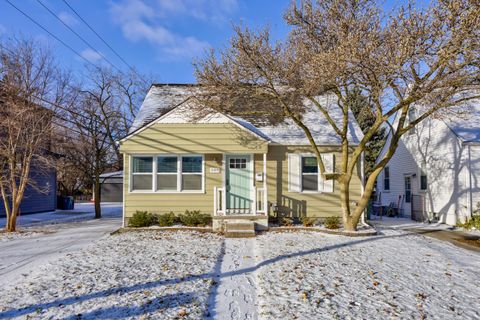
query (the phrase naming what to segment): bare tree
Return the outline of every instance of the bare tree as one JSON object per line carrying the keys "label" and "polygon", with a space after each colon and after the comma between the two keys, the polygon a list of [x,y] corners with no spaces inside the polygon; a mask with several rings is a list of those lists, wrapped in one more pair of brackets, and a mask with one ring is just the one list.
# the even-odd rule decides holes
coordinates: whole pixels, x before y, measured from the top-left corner
{"label": "bare tree", "polygon": [[[284,17],[292,30],[286,40],[272,43],[268,29],[253,31],[247,28],[235,27],[235,34],[228,47],[217,55],[213,52],[208,56],[195,63],[197,80],[210,95],[202,98],[213,108],[225,112],[257,115],[272,121],[286,117],[292,119],[305,133],[316,155],[321,173],[325,179],[335,179],[339,184],[344,227],[348,230],[355,230],[372,192],[376,178],[393,155],[402,136],[427,117],[444,113],[451,107],[478,98],[480,51],[480,5],[478,1],[462,0],[437,0],[425,9],[417,9],[412,5],[401,6],[385,15],[378,3],[372,0],[330,0],[314,1],[293,2]],[[331,127],[341,140],[341,162],[334,173],[326,173],[319,150],[308,127],[303,122],[302,115],[305,110],[305,99],[314,105],[328,121]],[[392,128],[391,139],[386,154],[373,168],[360,198],[351,199],[350,185],[359,161],[373,137],[386,125]],[[359,88],[363,96],[372,103],[375,120],[357,146],[351,145],[348,140],[350,116],[348,98],[354,88]],[[333,120],[330,110],[316,97],[327,94],[335,96],[343,118],[339,123]],[[407,116],[413,107],[416,114],[415,118]],[[389,122],[395,117],[393,125]]]}
{"label": "bare tree", "polygon": [[88,69],[88,74],[84,79],[84,84],[77,89],[76,101],[71,105],[69,119],[74,125],[77,140],[70,149],[68,159],[78,168],[82,168],[85,184],[92,187],[92,191],[95,202],[95,218],[101,218],[101,194],[100,190],[101,184],[100,175],[106,171],[122,170],[123,166],[123,160],[116,142],[126,135],[134,117],[141,99],[146,94],[147,88],[145,79],[135,71],[127,73],[118,73],[102,67]]}
{"label": "bare tree", "polygon": [[59,100],[64,86],[63,77],[57,68],[50,51],[34,41],[14,39],[2,44],[0,48],[0,190],[7,217],[6,230],[10,232],[16,230],[16,221],[20,211],[20,205],[23,199],[27,185],[41,192],[49,192],[39,187],[31,177],[31,170],[34,166],[37,174],[53,169],[53,161],[50,152],[52,121],[54,110],[43,107],[43,100]]}

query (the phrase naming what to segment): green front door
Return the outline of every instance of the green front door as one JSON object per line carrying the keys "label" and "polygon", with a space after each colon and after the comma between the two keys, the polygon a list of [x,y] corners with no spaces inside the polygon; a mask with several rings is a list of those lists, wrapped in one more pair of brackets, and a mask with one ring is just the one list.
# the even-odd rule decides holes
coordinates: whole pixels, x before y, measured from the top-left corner
{"label": "green front door", "polygon": [[252,206],[252,197],[251,192],[253,183],[252,178],[251,157],[248,155],[227,155],[226,160],[226,188],[227,186],[226,202],[227,210],[231,213],[249,213]]}

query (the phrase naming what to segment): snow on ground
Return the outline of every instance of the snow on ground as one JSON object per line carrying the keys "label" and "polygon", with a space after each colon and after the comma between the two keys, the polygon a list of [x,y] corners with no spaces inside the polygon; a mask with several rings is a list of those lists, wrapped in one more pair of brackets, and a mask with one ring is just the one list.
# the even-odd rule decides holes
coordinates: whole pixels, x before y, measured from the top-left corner
{"label": "snow on ground", "polygon": [[480,319],[480,288],[478,284],[480,280],[480,255],[454,246],[448,243],[396,230],[383,230],[383,235],[364,238],[352,238],[308,232],[266,233],[256,238],[259,263],[257,272],[259,317],[263,319],[438,319]]}
{"label": "snow on ground", "polygon": [[222,251],[222,238],[216,235],[190,232],[165,233],[149,232],[132,232],[103,238],[82,251],[68,254],[63,258],[47,264],[11,288],[2,291],[2,298],[0,302],[0,319],[20,318],[88,319],[109,318],[135,319],[142,316],[165,319],[180,317],[188,319],[203,318],[219,256]]}
{"label": "snow on ground", "polygon": [[249,238],[243,239],[225,239],[225,244],[224,253],[220,269],[217,273],[219,277],[219,283],[212,295],[209,304],[209,315],[208,319],[220,319],[225,320],[230,319],[241,320],[248,319],[250,320],[257,319],[256,296],[255,267],[255,255],[254,251],[255,243],[255,238]]}
{"label": "snow on ground", "polygon": [[[21,228],[26,227],[45,225],[60,223],[74,222],[90,220],[94,219],[94,207],[93,203],[75,203],[75,210],[59,210],[48,212],[28,214],[19,216],[17,220],[17,226]],[[122,203],[108,203],[106,202],[101,204],[102,212],[102,218],[118,218],[122,216]],[[3,217],[0,220],[0,227],[5,226],[7,218]]]}

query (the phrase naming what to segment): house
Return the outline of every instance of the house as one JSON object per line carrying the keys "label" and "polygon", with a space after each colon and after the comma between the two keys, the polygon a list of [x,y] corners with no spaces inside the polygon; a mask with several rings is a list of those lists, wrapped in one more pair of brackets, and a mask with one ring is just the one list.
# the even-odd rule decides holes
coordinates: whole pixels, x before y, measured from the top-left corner
{"label": "house", "polygon": [[[124,159],[124,216],[125,222],[138,210],[160,213],[171,212],[182,213],[186,210],[198,210],[212,214],[214,228],[218,229],[227,222],[254,221],[257,228],[267,228],[269,215],[286,216],[296,218],[307,216],[322,218],[341,215],[339,188],[332,180],[324,181],[319,174],[317,162],[306,136],[301,129],[288,120],[276,125],[268,125],[249,122],[241,118],[215,113],[199,118],[194,115],[195,99],[191,99],[193,85],[152,85],[127,136],[119,142]],[[304,121],[311,130],[323,156],[327,171],[333,172],[341,159],[340,140],[318,109],[308,105],[308,110],[303,117]],[[362,191],[362,169],[360,163],[352,183],[352,197],[359,196]],[[352,121],[349,125],[349,142],[354,146],[363,137],[359,125]],[[336,98],[325,96],[320,98],[322,103],[338,111],[331,116],[337,120],[341,119],[341,110],[335,104]]]}
{"label": "house", "polygon": [[117,171],[113,172],[105,173],[100,175],[100,182],[101,186],[100,190],[101,194],[101,202],[123,202],[123,171]]}
{"label": "house", "polygon": [[[54,166],[47,166],[43,163],[36,161],[34,156],[31,162],[29,177],[30,182],[26,187],[22,201],[20,205],[20,215],[25,214],[44,212],[51,211],[55,211],[57,206],[57,172]],[[0,84],[0,107],[3,107],[5,103],[5,95],[3,87]],[[2,197],[0,195],[0,217],[6,217],[6,212]],[[51,152],[50,142],[41,152],[47,153],[53,156],[58,156]],[[52,112],[39,106],[37,107],[43,112]],[[2,113],[0,108],[0,116],[6,116]]]}
{"label": "house", "polygon": [[[42,212],[55,211],[57,207],[57,180],[55,168],[41,168],[37,165],[33,164],[30,171],[30,178],[32,182],[31,184],[27,185],[24,196],[20,205],[20,215],[25,214],[38,213]],[[6,215],[5,208],[2,202],[0,205],[0,217],[5,217]]]}
{"label": "house", "polygon": [[[377,193],[382,206],[388,206],[392,205],[397,208],[403,216],[419,221],[437,221],[453,225],[458,221],[469,219],[480,201],[480,102],[476,101],[451,110],[456,116],[434,117],[429,117],[404,135],[399,142],[397,150],[377,180]],[[379,159],[383,158],[390,141],[389,134],[385,147],[379,155]],[[408,122],[416,116],[416,110],[412,109],[408,115]]]}

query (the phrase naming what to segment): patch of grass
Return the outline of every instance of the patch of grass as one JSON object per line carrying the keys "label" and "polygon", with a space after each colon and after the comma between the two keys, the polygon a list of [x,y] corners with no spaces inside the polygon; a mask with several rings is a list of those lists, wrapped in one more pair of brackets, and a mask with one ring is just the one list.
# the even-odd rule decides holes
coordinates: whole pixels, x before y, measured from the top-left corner
{"label": "patch of grass", "polygon": [[132,227],[148,227],[157,224],[158,220],[157,216],[153,214],[146,211],[136,211],[133,215],[129,220],[129,226]]}
{"label": "patch of grass", "polygon": [[172,226],[174,225],[176,221],[176,217],[174,213],[172,212],[168,212],[170,213],[161,214],[157,216],[159,226],[164,227]]}
{"label": "patch of grass", "polygon": [[330,229],[339,229],[340,227],[340,221],[339,217],[333,216],[331,217],[329,217],[325,218],[324,223],[325,228]]}

